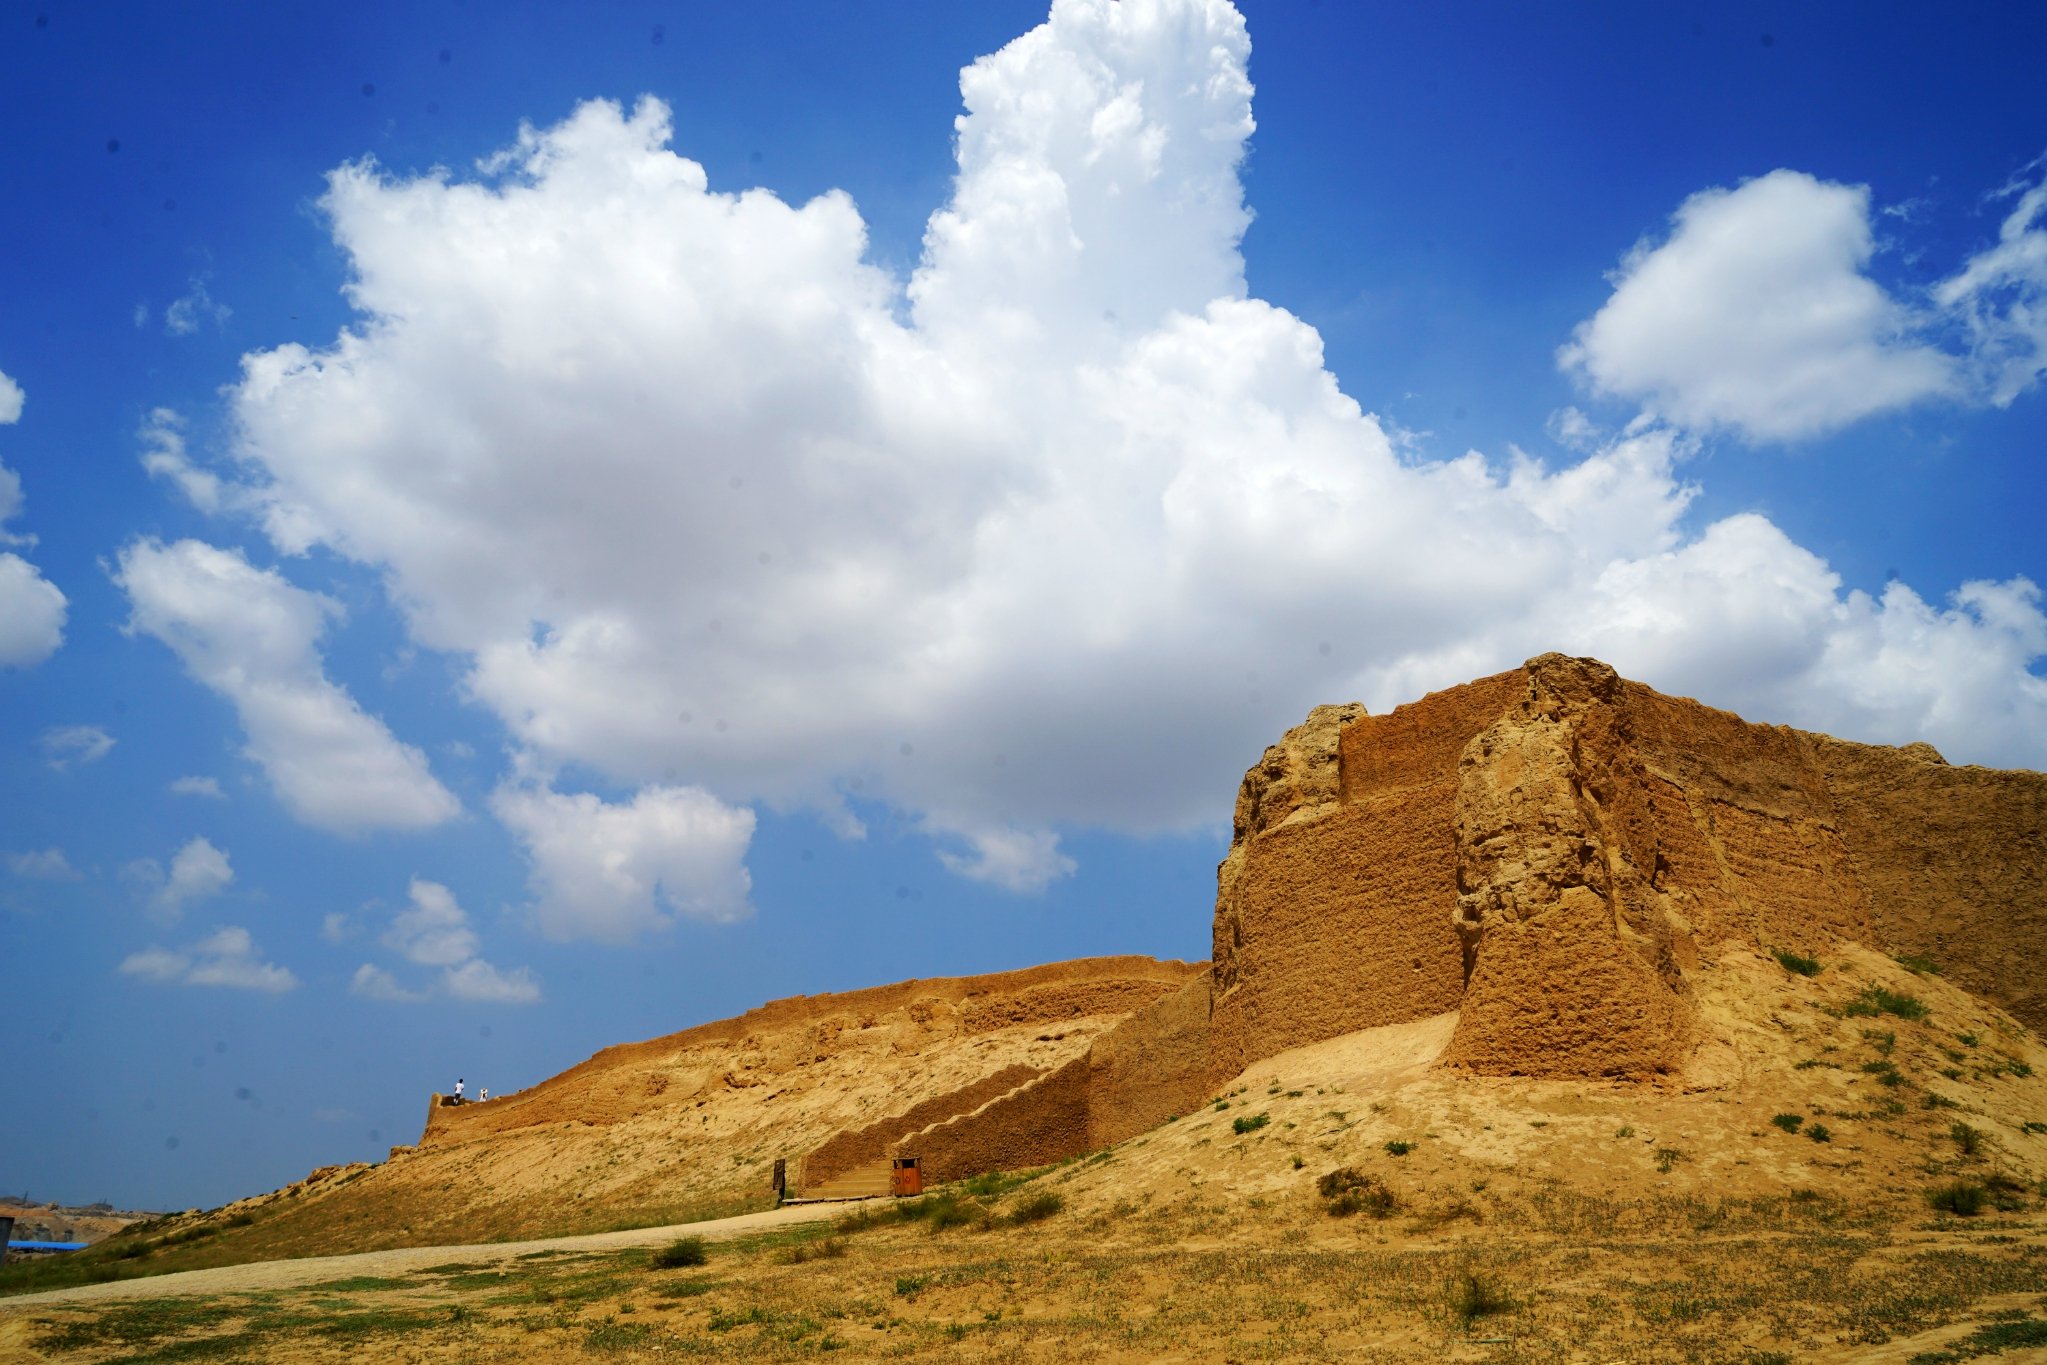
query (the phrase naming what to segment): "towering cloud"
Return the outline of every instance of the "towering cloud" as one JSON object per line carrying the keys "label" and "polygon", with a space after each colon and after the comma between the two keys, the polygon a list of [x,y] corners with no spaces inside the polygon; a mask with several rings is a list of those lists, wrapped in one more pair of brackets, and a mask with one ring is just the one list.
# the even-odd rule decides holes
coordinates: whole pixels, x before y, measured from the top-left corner
{"label": "towering cloud", "polygon": [[[744,909],[751,801],[812,806],[853,831],[846,801],[884,802],[918,817],[956,872],[1027,891],[1069,871],[1061,826],[1156,830],[1215,819],[1247,756],[1316,701],[1361,696],[1376,707],[1552,649],[1592,651],[1655,685],[1870,739],[1930,737],[1959,756],[2009,763],[2047,759],[2047,703],[2031,673],[2043,622],[2029,583],[1972,585],[1946,604],[1846,592],[1824,564],[1753,515],[1687,530],[1686,440],[1667,426],[1640,426],[1565,465],[1405,455],[1327,370],[1315,330],[1246,292],[1238,239],[1248,221],[1238,171],[1252,126],[1243,19],[1221,0],[1059,0],[1046,23],[964,73],[958,178],[907,281],[869,264],[862,218],[842,193],[791,206],[762,190],[724,190],[673,149],[666,107],[589,102],[463,175],[392,176],[366,161],[335,170],[323,199],[361,321],[329,343],[250,354],[233,400],[252,504],[281,552],[323,546],[380,572],[416,641],[466,660],[468,694],[500,717],[528,768],[493,804],[532,855],[535,916],[551,934],[625,938],[678,913],[725,917]],[[1943,391],[1949,368],[1896,338],[1889,304],[1859,284],[1861,199],[1802,177],[1766,185],[1824,219],[1772,280],[1825,316],[1786,322],[1785,355],[1819,335],[1845,343],[1860,365],[1832,398],[1785,407],[1740,372],[1701,388],[1675,357],[1639,374],[1610,368],[1620,314],[1580,335],[1586,373],[1607,388],[1697,400],[1707,420],[1788,432],[1844,419],[1872,391],[1892,402]],[[1708,241],[1717,214],[1754,209],[1741,192],[1690,206],[1674,240],[1711,280],[1749,280],[1749,264]],[[444,813],[422,762],[346,703],[393,775],[391,808]],[[142,546],[123,565],[194,569],[222,551]],[[1937,638],[1959,663],[1939,676],[1903,659],[1897,641]],[[321,610],[301,604],[287,633],[302,681]],[[576,770],[630,793],[617,799],[557,789]],[[203,679],[212,648],[178,646]]]}

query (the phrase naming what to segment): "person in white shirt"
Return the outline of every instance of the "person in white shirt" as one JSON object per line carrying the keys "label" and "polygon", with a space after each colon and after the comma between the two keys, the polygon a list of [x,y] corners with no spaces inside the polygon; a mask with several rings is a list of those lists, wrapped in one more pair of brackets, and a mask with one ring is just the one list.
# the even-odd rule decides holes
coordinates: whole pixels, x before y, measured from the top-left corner
{"label": "person in white shirt", "polygon": [[464,1098],[464,1083],[463,1079],[458,1077],[454,1090],[454,1098],[457,1103],[462,1103]]}

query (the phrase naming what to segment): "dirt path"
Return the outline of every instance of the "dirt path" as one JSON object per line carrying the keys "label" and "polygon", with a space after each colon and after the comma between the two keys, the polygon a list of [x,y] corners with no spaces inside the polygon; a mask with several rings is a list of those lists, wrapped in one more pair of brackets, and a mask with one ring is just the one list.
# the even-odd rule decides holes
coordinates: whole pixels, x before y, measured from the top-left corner
{"label": "dirt path", "polygon": [[0,1310],[47,1304],[263,1291],[360,1276],[392,1277],[436,1265],[503,1261],[538,1251],[601,1251],[662,1244],[688,1234],[718,1242],[785,1225],[832,1219],[846,1211],[843,1203],[803,1204],[696,1223],[517,1242],[403,1248],[312,1258],[259,1262],[93,1284],[0,1298]]}

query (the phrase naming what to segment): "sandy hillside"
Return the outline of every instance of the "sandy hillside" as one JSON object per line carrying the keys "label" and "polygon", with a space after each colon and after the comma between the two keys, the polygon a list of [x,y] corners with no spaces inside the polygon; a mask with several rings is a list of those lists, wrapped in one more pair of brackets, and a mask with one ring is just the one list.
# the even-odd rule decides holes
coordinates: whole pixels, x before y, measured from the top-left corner
{"label": "sandy hillside", "polygon": [[[1851,945],[1828,956],[1818,977],[1806,978],[1753,951],[1731,947],[1696,973],[1703,1042],[1682,1074],[1658,1083],[1563,1081],[1475,1075],[1440,1061],[1457,1024],[1456,1014],[1369,1029],[1284,1052],[1250,1066],[1211,1104],[1101,1157],[1073,1186],[1113,1202],[1172,1202],[1195,1195],[1296,1199],[1306,1178],[1351,1164],[1381,1180],[1408,1206],[1483,1217],[1487,1206],[1550,1197],[1626,1200],[1676,1194],[1706,1199],[1783,1197],[1796,1191],[1922,1211],[1926,1187],[1951,1178],[2004,1176],[2030,1193],[2047,1173],[2047,1045],[2013,1018],[1935,975],[1914,974],[1891,959]],[[1847,1012],[1867,1007],[1872,986],[1925,1006],[1923,1018]],[[1977,1136],[1958,1142],[1958,1123]],[[1412,1144],[1397,1156],[1387,1144]]]}
{"label": "sandy hillside", "polygon": [[[836,1133],[1002,1074],[1049,1071],[1085,1053],[1090,1041],[1143,1004],[1184,984],[1199,968],[1141,957],[1088,959],[987,976],[912,981],[861,991],[777,1001],[744,1015],[653,1040],[614,1047],[526,1091],[456,1108],[421,1106],[426,1140],[383,1163],[325,1168],[304,1182],[227,1206],[203,1218],[222,1231],[191,1249],[192,1265],[283,1254],[299,1255],[608,1230],[766,1207],[773,1160],[798,1161]],[[202,1219],[168,1224],[170,1233]]]}

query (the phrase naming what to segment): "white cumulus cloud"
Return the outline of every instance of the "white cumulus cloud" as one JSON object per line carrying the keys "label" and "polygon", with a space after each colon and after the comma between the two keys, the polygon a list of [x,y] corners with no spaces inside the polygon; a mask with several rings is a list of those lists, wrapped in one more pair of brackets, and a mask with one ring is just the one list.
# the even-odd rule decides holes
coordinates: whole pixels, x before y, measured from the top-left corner
{"label": "white cumulus cloud", "polygon": [[210,322],[217,328],[221,327],[231,315],[231,309],[213,298],[208,287],[209,277],[202,274],[190,277],[186,292],[166,307],[164,314],[164,330],[167,335],[186,336],[198,331],[202,323]]}
{"label": "white cumulus cloud", "polygon": [[172,409],[159,407],[150,412],[138,434],[142,446],[141,463],[149,475],[170,481],[196,509],[211,514],[221,509],[225,485],[217,475],[197,467],[188,454],[182,416]]}
{"label": "white cumulus cloud", "polygon": [[166,921],[176,921],[189,903],[217,895],[234,881],[234,873],[228,855],[204,837],[195,837],[180,847],[173,856],[167,870],[153,859],[139,859],[127,865],[123,876],[149,892],[149,908],[155,916]]}
{"label": "white cumulus cloud", "polygon": [[[0,667],[30,667],[43,661],[61,645],[67,613],[67,599],[32,563],[11,552],[0,552]],[[8,532],[7,523],[21,514],[23,500],[19,475],[0,464],[0,545],[33,546],[35,537]],[[11,425],[20,419],[25,401],[22,388],[6,374],[0,371],[0,425]]]}
{"label": "white cumulus cloud", "polygon": [[397,915],[383,937],[384,944],[412,962],[432,966],[449,966],[462,963],[476,956],[478,938],[468,926],[467,917],[445,885],[414,878],[409,887],[410,907]]}
{"label": "white cumulus cloud", "polygon": [[79,880],[81,875],[72,867],[63,849],[53,846],[45,849],[20,852],[10,852],[4,856],[10,870],[18,877],[37,880],[68,881]]}
{"label": "white cumulus cloud", "polygon": [[[396,915],[382,938],[383,945],[415,965],[442,968],[436,987],[449,998],[472,1003],[532,1004],[542,999],[539,983],[529,968],[502,971],[478,955],[479,941],[458,901],[445,885],[414,877],[408,888],[409,906]],[[390,971],[367,962],[358,969],[351,986],[353,992],[368,998],[394,1002],[414,1002],[432,998],[432,990],[406,988]],[[333,921],[347,917],[328,916],[329,939],[339,941]]]}
{"label": "white cumulus cloud", "polygon": [[2038,184],[2017,179],[2000,193],[2018,201],[2001,223],[1998,242],[1973,257],[1961,271],[1935,289],[1938,304],[1965,319],[1972,334],[1974,366],[1991,402],[2004,407],[2047,374],[2047,169],[2047,157],[2027,169],[2044,171]]}
{"label": "white cumulus cloud", "polygon": [[533,917],[540,930],[556,938],[589,937],[618,942],[669,922],[674,913],[705,920],[730,920],[749,913],[750,876],[742,863],[756,823],[753,811],[729,807],[701,789],[660,786],[643,787],[628,803],[609,803],[590,793],[561,794],[545,786],[515,785],[500,789],[493,798],[494,813],[526,843],[532,863]]}
{"label": "white cumulus cloud", "polygon": [[[963,74],[958,176],[908,280],[873,266],[858,209],[838,192],[792,206],[761,190],[719,188],[674,149],[665,106],[587,103],[469,171],[394,177],[367,160],[335,170],[322,199],[360,318],[329,344],[252,352],[232,393],[241,490],[281,553],[322,547],[377,570],[417,644],[466,661],[465,695],[496,713],[523,765],[491,806],[529,850],[533,919],[549,935],[624,940],[675,917],[744,914],[753,802],[811,809],[851,836],[863,801],[912,814],[957,873],[1026,892],[1070,871],[1061,829],[1172,830],[1222,818],[1246,762],[1313,703],[1359,697],[1378,708],[1554,648],[1597,653],[1651,684],[1875,740],[1931,739],[1955,756],[2011,764],[2047,760],[2047,722],[2027,645],[2041,616],[2024,580],[1973,587],[1946,605],[1849,593],[1825,565],[1758,517],[1687,529],[1686,438],[1653,422],[1607,438],[1583,417],[1559,419],[1572,460],[1421,458],[1338,386],[1313,327],[1245,291],[1239,167],[1252,124],[1243,19],[1221,0],[1059,0],[1046,23]],[[1578,363],[1597,385],[1657,397],[1671,418],[1790,435],[1947,390],[1954,367],[1902,335],[1910,319],[1860,273],[1870,249],[1861,191],[1779,176],[1687,204],[1670,241],[1632,262],[1618,289],[1632,301],[1588,325]],[[1631,302],[1665,275],[1689,290],[1710,279],[1771,304],[1765,338],[1728,351],[1727,308],[1709,297],[1688,345],[1659,342]],[[1968,657],[1952,689],[1872,642],[1919,637]],[[1797,270],[1748,254],[1726,215],[1782,225]],[[1686,345],[1736,366],[1735,379],[1695,386]],[[622,796],[556,791],[562,772],[593,773]],[[1637,363],[1608,344],[1633,327],[1653,345]],[[1799,393],[1778,390],[1770,364],[1802,376]],[[1848,361],[1806,365],[1823,342]],[[1827,664],[1861,654],[1872,676]]]}
{"label": "white cumulus cloud", "polygon": [[444,970],[441,985],[448,995],[458,1000],[475,1003],[520,1004],[538,1003],[541,998],[540,987],[529,969],[521,968],[508,972],[501,971],[483,959],[474,958]]}
{"label": "white cumulus cloud", "polygon": [[151,948],[129,955],[119,965],[118,972],[160,982],[250,990],[279,995],[298,986],[297,976],[284,967],[264,962],[248,930],[235,926],[226,926],[184,949]]}
{"label": "white cumulus cloud", "polygon": [[351,980],[350,993],[372,1000],[390,1003],[416,1003],[427,999],[426,994],[405,988],[390,971],[367,962],[359,967]]}
{"label": "white cumulus cloud", "polygon": [[1864,417],[1959,389],[1953,361],[1938,348],[1913,339],[1923,322],[1864,273],[1875,248],[1867,188],[1826,182],[1799,172],[1779,169],[1730,189],[1701,190],[1678,207],[1668,239],[1638,246],[1617,272],[1612,297],[1560,353],[1560,361],[1601,392],[1643,401],[1661,416],[1695,428],[1730,427],[1753,439],[1788,440],[1825,434]]}
{"label": "white cumulus cloud", "polygon": [[128,629],[153,635],[174,650],[190,675],[234,704],[248,741],[246,752],[265,772],[277,794],[300,821],[343,833],[380,828],[414,829],[432,826],[458,813],[458,802],[432,775],[421,751],[398,740],[325,675],[317,644],[337,606],[329,598],[295,587],[274,571],[254,568],[239,553],[188,540],[169,545],[143,539],[121,551],[116,579],[133,607]]}
{"label": "white cumulus cloud", "polygon": [[82,724],[52,727],[42,732],[39,741],[49,767],[61,772],[73,766],[94,763],[105,757],[116,744],[115,738],[102,727]]}
{"label": "white cumulus cloud", "polygon": [[167,787],[171,794],[219,800],[226,797],[217,779],[210,776],[186,775],[173,780]]}

